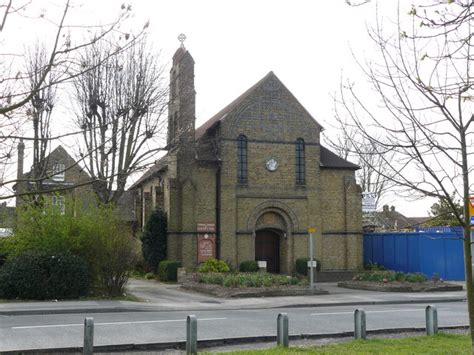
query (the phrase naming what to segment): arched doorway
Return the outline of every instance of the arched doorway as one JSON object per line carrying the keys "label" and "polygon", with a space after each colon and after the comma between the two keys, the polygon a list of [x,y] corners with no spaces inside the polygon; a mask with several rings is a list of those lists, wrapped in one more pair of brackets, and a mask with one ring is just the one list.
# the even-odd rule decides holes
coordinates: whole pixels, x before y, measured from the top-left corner
{"label": "arched doorway", "polygon": [[274,230],[270,229],[261,229],[256,232],[255,243],[255,260],[260,261],[267,261],[267,271],[273,273],[280,273],[280,234]]}

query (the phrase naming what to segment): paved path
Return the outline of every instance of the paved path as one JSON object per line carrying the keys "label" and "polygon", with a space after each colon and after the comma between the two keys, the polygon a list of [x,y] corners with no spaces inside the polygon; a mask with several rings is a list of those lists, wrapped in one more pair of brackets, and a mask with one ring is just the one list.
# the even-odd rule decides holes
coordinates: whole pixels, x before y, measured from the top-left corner
{"label": "paved path", "polygon": [[0,315],[83,313],[92,312],[96,313],[103,312],[144,311],[189,311],[252,309],[292,307],[311,307],[347,305],[384,304],[435,303],[453,301],[462,301],[466,299],[465,291],[412,293],[382,292],[347,289],[337,287],[336,283],[319,283],[317,286],[328,291],[327,295],[275,297],[230,298],[226,299],[209,296],[180,289],[180,285],[160,283],[152,280],[141,280],[131,279],[127,290],[141,299],[145,302],[115,301],[72,301],[16,302],[0,303]]}

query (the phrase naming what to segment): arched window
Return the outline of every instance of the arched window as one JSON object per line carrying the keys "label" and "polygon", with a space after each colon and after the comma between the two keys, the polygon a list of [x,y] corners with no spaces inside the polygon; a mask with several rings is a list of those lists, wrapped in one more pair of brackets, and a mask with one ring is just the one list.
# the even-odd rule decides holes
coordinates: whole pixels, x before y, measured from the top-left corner
{"label": "arched window", "polygon": [[295,153],[296,167],[295,165],[296,171],[295,169],[296,177],[296,184],[300,184],[301,185],[305,184],[305,147],[304,140],[300,138],[296,140],[296,149]]}
{"label": "arched window", "polygon": [[238,182],[241,183],[247,183],[247,139],[244,135],[240,135],[237,140],[237,156],[238,172],[237,170],[238,178]]}

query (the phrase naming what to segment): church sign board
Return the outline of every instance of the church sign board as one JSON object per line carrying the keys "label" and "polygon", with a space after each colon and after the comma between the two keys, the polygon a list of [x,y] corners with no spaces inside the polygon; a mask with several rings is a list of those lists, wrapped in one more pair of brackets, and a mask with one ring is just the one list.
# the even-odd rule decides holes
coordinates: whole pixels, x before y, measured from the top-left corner
{"label": "church sign board", "polygon": [[211,223],[197,223],[198,243],[198,263],[201,263],[205,261],[210,258],[215,258],[216,254],[216,246],[215,242],[216,238],[215,233],[215,224]]}
{"label": "church sign board", "polygon": [[377,194],[373,192],[362,192],[362,211],[368,213],[377,211],[376,210],[376,200]]}

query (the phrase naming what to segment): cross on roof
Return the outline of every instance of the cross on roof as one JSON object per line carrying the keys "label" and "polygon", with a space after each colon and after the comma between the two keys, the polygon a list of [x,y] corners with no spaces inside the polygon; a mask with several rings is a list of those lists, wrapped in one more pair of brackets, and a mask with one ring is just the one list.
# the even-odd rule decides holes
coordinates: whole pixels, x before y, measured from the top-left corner
{"label": "cross on roof", "polygon": [[186,40],[186,36],[182,33],[178,36],[178,39],[181,43],[181,48],[184,48],[184,41]]}

